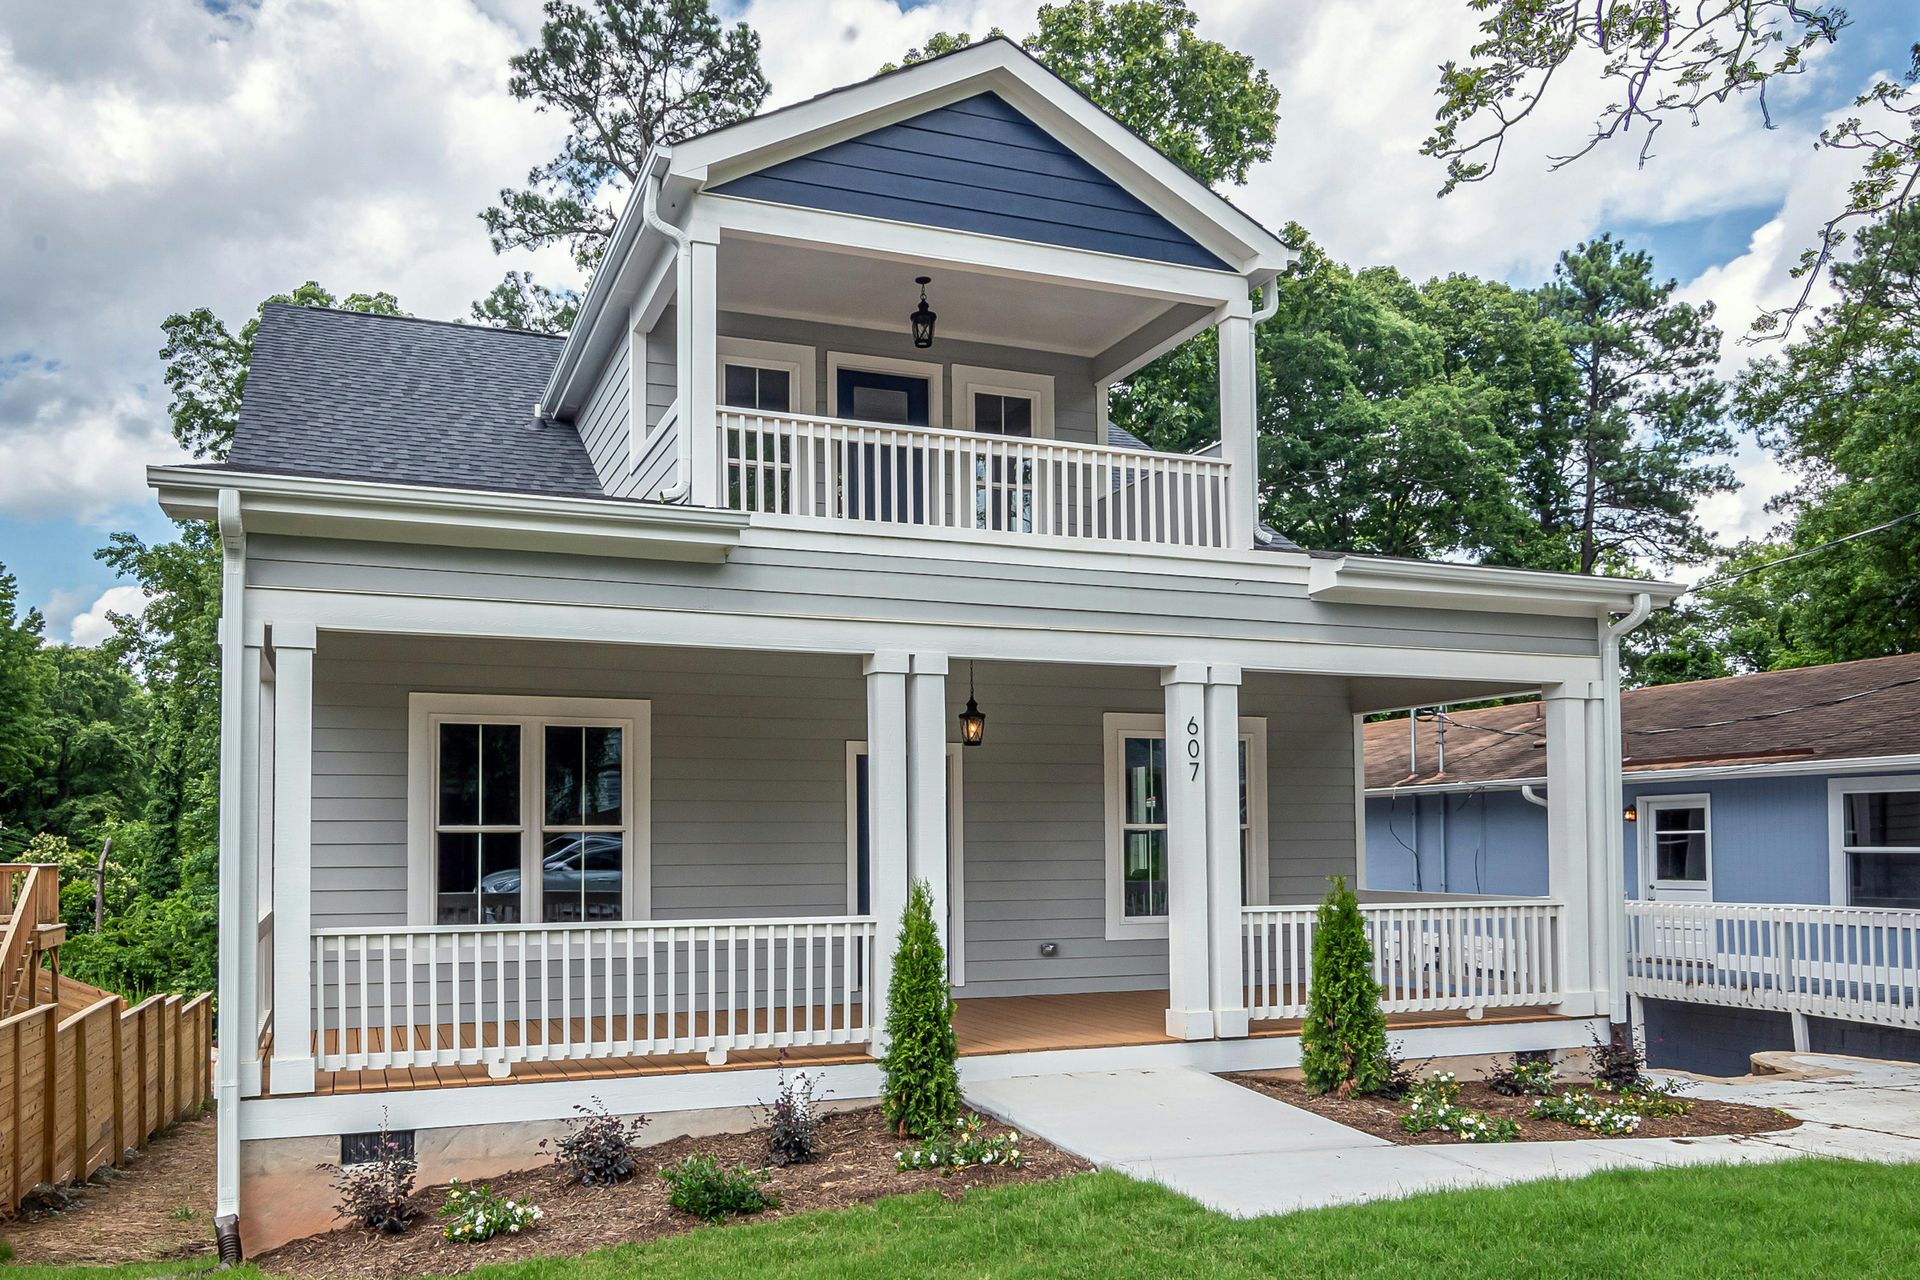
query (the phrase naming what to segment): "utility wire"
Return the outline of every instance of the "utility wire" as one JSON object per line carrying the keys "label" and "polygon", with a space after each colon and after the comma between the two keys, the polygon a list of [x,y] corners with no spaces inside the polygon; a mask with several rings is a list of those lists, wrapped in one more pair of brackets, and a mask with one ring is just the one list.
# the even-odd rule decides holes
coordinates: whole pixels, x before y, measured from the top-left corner
{"label": "utility wire", "polygon": [[1916,519],[1920,519],[1920,509],[1875,526],[1854,532],[1818,545],[1733,573],[1705,580],[1688,588],[1682,595],[1690,595],[1715,586],[1724,585],[1773,567],[1805,558],[1827,549],[1887,530]]}

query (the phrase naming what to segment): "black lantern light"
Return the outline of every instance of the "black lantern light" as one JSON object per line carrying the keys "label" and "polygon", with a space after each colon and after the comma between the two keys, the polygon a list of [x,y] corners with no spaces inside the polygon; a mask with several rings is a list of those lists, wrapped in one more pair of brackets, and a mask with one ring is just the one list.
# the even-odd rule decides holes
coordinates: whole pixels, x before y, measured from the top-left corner
{"label": "black lantern light", "polygon": [[918,307],[910,316],[914,346],[921,349],[930,348],[933,344],[936,318],[936,313],[929,308],[926,293],[926,287],[930,282],[930,277],[922,276],[915,279],[921,287],[921,295]]}
{"label": "black lantern light", "polygon": [[969,747],[981,745],[984,739],[986,715],[978,709],[974,694],[973,666],[969,663],[969,698],[964,712],[959,715],[961,727],[961,740],[964,745]]}

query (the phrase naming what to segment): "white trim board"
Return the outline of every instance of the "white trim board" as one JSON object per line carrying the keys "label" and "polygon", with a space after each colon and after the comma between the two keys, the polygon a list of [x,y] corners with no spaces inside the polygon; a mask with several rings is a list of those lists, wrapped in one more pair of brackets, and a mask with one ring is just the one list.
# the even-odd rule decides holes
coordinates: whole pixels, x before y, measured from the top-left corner
{"label": "white trim board", "polygon": [[[1684,902],[1691,901],[1714,902],[1713,881],[1713,822],[1711,793],[1678,793],[1635,798],[1638,883],[1634,896],[1656,901]],[[1678,896],[1658,898],[1660,882],[1655,877],[1655,848],[1656,825],[1652,816],[1662,809],[1686,809],[1699,808],[1703,814],[1705,876],[1697,888],[1684,891],[1699,894],[1697,898]],[[1675,886],[1681,882],[1667,882]]]}
{"label": "white trim board", "polygon": [[1828,787],[1828,832],[1829,904],[1836,906],[1851,905],[1847,873],[1847,860],[1843,850],[1845,831],[1844,797],[1851,793],[1865,791],[1920,791],[1920,776],[1882,775],[1830,779]]}
{"label": "white trim board", "polygon": [[726,412],[725,389],[726,368],[730,364],[784,370],[791,378],[791,412],[812,415],[818,407],[815,364],[817,348],[802,344],[720,336],[716,340],[717,351],[715,365],[717,411]]}
{"label": "white trim board", "polygon": [[[1055,404],[1055,378],[1051,375],[1035,374],[956,363],[951,366],[952,390],[951,422],[956,430],[977,431],[973,416],[973,400],[976,393],[1027,398],[1032,404],[1032,432],[1035,439],[1053,439],[1056,435]],[[1107,443],[1103,437],[1097,444]]]}

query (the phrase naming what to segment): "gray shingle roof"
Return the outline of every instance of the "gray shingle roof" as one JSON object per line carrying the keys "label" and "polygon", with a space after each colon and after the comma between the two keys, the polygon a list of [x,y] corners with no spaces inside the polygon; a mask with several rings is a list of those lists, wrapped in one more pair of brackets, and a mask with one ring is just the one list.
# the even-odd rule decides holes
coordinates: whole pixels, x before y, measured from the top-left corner
{"label": "gray shingle roof", "polygon": [[559,338],[519,331],[268,303],[254,345],[238,430],[226,466],[238,470],[410,484],[599,497],[604,492],[576,429],[565,423],[537,424],[532,413],[563,344]]}

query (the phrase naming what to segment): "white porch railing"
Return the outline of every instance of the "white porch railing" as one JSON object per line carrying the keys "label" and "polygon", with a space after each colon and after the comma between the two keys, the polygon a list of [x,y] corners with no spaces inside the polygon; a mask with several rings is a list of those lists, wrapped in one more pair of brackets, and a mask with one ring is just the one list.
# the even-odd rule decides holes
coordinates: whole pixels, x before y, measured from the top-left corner
{"label": "white porch railing", "polygon": [[[1363,904],[1361,910],[1373,951],[1375,975],[1383,987],[1383,1007],[1389,1012],[1476,1010],[1490,1007],[1549,1005],[1560,1002],[1558,947],[1560,904],[1540,901],[1477,901],[1463,904]],[[1304,1017],[1312,974],[1312,957],[1318,907],[1312,905],[1244,907],[1242,924],[1244,973],[1250,1017],[1257,1020]]]}
{"label": "white porch railing", "polygon": [[1777,1011],[1906,1028],[1920,1028],[1920,911],[1823,906],[1628,901],[1628,993],[1649,998]]}
{"label": "white porch railing", "polygon": [[977,531],[1013,539],[1042,536],[1136,545],[1219,547],[1227,536],[1228,465],[1219,459],[1035,439],[721,409],[724,503],[735,510],[839,521],[875,521]]}
{"label": "white porch railing", "polygon": [[714,1060],[734,1050],[866,1042],[872,1025],[864,974],[875,936],[871,917],[624,923],[605,926],[452,927],[315,931],[312,940],[315,1066],[322,1071],[484,1064],[501,1076],[516,1062],[706,1053]]}

